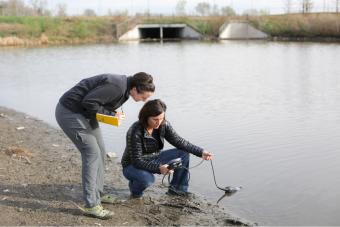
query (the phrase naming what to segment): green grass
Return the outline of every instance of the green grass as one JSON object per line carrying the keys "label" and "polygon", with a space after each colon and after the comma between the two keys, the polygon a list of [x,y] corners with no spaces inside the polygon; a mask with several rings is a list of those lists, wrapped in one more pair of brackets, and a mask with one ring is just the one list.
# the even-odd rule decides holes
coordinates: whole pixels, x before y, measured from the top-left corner
{"label": "green grass", "polygon": [[41,17],[10,17],[8,16],[4,17],[0,17],[0,33],[1,37],[15,35],[21,38],[39,38],[43,33],[49,37],[59,39],[72,39],[76,38],[83,39],[91,39],[103,36],[113,36],[114,32],[114,28],[113,23],[110,19],[100,18],[78,18],[74,17],[70,18]]}

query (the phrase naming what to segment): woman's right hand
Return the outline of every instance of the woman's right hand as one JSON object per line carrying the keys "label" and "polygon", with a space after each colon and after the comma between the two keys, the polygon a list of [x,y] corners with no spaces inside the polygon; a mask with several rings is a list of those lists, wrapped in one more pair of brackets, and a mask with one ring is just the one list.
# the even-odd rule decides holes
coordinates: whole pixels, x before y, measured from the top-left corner
{"label": "woman's right hand", "polygon": [[169,170],[168,167],[168,166],[169,165],[165,164],[163,165],[162,165],[159,167],[161,174],[165,175],[173,173],[173,170]]}

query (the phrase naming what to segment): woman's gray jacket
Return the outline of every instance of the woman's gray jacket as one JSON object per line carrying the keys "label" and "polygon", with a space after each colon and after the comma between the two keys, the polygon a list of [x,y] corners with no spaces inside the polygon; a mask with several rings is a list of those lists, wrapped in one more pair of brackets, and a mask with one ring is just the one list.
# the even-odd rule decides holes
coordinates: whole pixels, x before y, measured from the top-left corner
{"label": "woman's gray jacket", "polygon": [[81,80],[81,81],[69,90],[60,98],[59,102],[65,107],[75,113],[79,113],[89,119],[95,119],[97,112],[112,115],[115,110],[128,100],[129,96],[130,86],[132,77],[128,77],[124,75],[103,74]]}
{"label": "woman's gray jacket", "polygon": [[[178,149],[184,150],[197,156],[202,157],[203,149],[193,144],[179,136],[172,127],[168,121],[165,121],[159,128],[153,130],[158,130],[156,134],[158,138],[155,138],[149,135],[146,130],[138,120],[130,127],[127,133],[126,140],[126,147],[121,161],[123,168],[131,164],[135,167],[141,169],[147,170],[154,173],[160,173],[159,167],[162,165],[157,159],[161,150],[163,149],[164,145],[164,139],[172,145]],[[159,146],[155,146],[156,143]]]}

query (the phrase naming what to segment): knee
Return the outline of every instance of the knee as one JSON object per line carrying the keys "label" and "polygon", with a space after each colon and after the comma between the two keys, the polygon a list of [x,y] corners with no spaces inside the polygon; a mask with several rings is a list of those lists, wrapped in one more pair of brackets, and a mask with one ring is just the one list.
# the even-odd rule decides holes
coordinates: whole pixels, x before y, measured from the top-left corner
{"label": "knee", "polygon": [[182,150],[179,150],[179,156],[181,159],[183,163],[188,162],[189,162],[190,156],[191,155],[187,152]]}
{"label": "knee", "polygon": [[155,177],[152,173],[146,172],[143,175],[142,173],[140,180],[139,178],[139,183],[144,187],[146,188],[152,185],[155,181]]}

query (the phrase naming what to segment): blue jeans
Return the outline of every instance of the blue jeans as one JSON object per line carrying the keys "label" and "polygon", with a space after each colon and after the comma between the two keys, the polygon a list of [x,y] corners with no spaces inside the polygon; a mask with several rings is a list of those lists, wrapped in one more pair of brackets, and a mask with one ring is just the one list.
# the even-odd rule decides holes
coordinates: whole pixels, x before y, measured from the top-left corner
{"label": "blue jeans", "polygon": [[[171,160],[177,158],[182,158],[182,166],[186,168],[175,169],[174,172],[173,178],[169,184],[177,190],[187,192],[188,188],[188,178],[189,158],[189,153],[185,151],[177,149],[170,149],[161,152],[159,156],[155,160],[160,162],[162,164],[166,164]],[[131,165],[123,168],[123,173],[125,177],[129,180],[129,187],[131,194],[135,197],[139,197],[143,196],[143,191],[154,183],[155,179],[154,174],[147,170],[139,169]]]}

